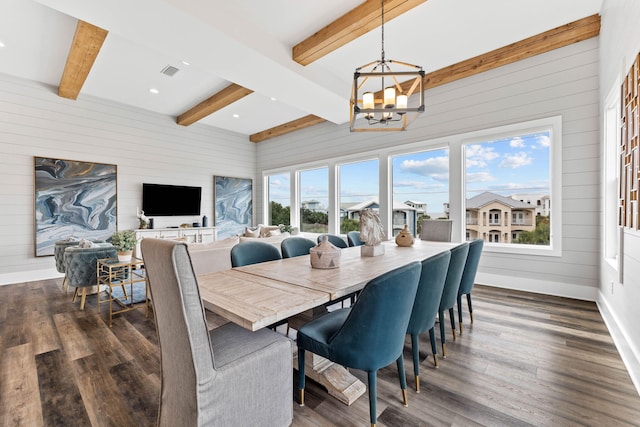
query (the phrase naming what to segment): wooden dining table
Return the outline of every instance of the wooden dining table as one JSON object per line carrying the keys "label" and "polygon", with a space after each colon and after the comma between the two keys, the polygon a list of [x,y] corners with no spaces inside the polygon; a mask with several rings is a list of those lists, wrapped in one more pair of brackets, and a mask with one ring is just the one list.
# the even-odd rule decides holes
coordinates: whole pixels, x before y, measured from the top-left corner
{"label": "wooden dining table", "polygon": [[[416,241],[411,247],[401,247],[392,242],[383,242],[385,254],[373,257],[361,256],[361,246],[341,249],[340,267],[332,269],[312,269],[309,255],[254,264],[197,276],[201,295],[205,308],[247,329],[254,331],[285,320],[343,298],[360,290],[372,279],[414,261],[420,261],[450,249],[457,244],[445,242]],[[325,386],[331,395],[349,405],[367,390],[364,384],[346,370],[312,354],[309,361],[310,367],[308,375]]]}

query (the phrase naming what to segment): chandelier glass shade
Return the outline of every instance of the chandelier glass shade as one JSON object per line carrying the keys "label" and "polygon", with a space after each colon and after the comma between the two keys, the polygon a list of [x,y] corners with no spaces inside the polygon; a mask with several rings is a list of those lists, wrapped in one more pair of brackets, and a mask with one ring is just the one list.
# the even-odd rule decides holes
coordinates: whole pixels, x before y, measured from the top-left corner
{"label": "chandelier glass shade", "polygon": [[418,114],[424,111],[424,95],[423,82],[425,74],[421,66],[414,65],[403,62],[385,59],[384,42],[384,0],[382,0],[382,40],[381,59],[359,67],[354,71],[353,85],[350,104],[350,128],[351,132],[362,131],[392,131],[405,130]]}

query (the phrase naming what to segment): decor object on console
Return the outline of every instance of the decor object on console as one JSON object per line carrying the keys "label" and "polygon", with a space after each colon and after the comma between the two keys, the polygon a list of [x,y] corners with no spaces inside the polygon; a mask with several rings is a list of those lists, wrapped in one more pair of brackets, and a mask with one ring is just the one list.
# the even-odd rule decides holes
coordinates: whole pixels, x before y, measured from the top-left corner
{"label": "decor object on console", "polygon": [[117,229],[117,206],[116,187],[117,167],[114,165],[40,157],[34,157],[35,187],[35,256],[46,256],[54,254],[54,242],[72,236],[94,240],[105,240]]}
{"label": "decor object on console", "polygon": [[340,265],[341,250],[333,244],[329,242],[328,235],[322,235],[322,241],[316,246],[309,249],[311,266],[314,268],[323,269],[329,269],[338,268]]}
{"label": "decor object on console", "polygon": [[384,238],[384,231],[378,214],[371,209],[365,209],[360,212],[360,239],[366,243],[361,248],[361,256],[376,256],[384,254],[384,248],[381,244]]}
{"label": "decor object on console", "polygon": [[132,230],[122,230],[113,234],[111,238],[111,242],[113,246],[117,249],[118,253],[118,259],[123,262],[127,262],[131,260],[132,253],[137,244],[136,233]]}
{"label": "decor object on console", "polygon": [[245,228],[252,226],[252,180],[244,178],[236,178],[220,176],[214,176],[214,226],[216,227],[218,237],[223,239],[231,236],[243,234]]}
{"label": "decor object on console", "polygon": [[[394,131],[405,130],[410,123],[419,113],[424,112],[424,94],[423,81],[425,74],[421,66],[386,59],[384,47],[384,0],[381,0],[381,16],[382,20],[381,31],[381,59],[356,68],[354,75],[351,103],[350,118],[350,131]],[[397,79],[410,78],[402,82]],[[403,71],[399,71],[397,66],[402,67]],[[392,63],[397,70],[391,69]],[[411,98],[414,94],[419,96]],[[362,94],[361,100],[358,94]],[[410,118],[407,113],[411,113]]]}
{"label": "decor object on console", "polygon": [[140,210],[138,206],[137,209],[137,215],[136,215],[139,220],[139,229],[146,229],[148,228],[150,223],[150,219],[145,215],[143,210]]}
{"label": "decor object on console", "polygon": [[412,246],[414,243],[414,238],[412,234],[408,229],[408,225],[405,224],[404,228],[399,233],[396,237],[395,241],[398,246],[407,247]]}

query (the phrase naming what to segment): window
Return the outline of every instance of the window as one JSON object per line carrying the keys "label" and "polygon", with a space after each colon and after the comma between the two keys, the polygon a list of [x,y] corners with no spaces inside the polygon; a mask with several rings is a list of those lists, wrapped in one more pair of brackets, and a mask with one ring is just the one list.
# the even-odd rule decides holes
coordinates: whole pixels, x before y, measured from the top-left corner
{"label": "window", "polygon": [[329,198],[328,183],[328,167],[315,169],[300,171],[299,176],[300,223],[300,227],[301,231],[305,232],[324,233],[328,232],[328,202]]}
{"label": "window", "polygon": [[[487,236],[490,243],[519,244],[549,246],[551,241],[550,218],[551,214],[550,209],[539,209],[542,200],[549,199],[551,195],[551,128],[539,131],[516,133],[506,137],[486,138],[464,144],[465,160],[465,169],[464,176],[466,193],[467,231],[474,236]],[[469,221],[469,218],[485,218],[488,214],[488,223]]]}
{"label": "window", "polygon": [[273,225],[290,225],[291,221],[290,202],[291,193],[290,192],[290,175],[288,172],[267,176],[268,196],[268,214],[267,223]]}
{"label": "window", "polygon": [[345,164],[338,166],[339,176],[339,193],[340,221],[340,233],[345,234],[350,231],[359,231],[360,227],[359,222],[359,213],[362,209],[369,208],[379,212],[379,160],[370,160],[361,162]]}
{"label": "window", "polygon": [[392,157],[393,201],[393,212],[392,219],[393,235],[397,235],[402,230],[406,224],[414,236],[420,233],[420,229],[423,219],[449,219],[449,150],[445,148],[394,156]]}

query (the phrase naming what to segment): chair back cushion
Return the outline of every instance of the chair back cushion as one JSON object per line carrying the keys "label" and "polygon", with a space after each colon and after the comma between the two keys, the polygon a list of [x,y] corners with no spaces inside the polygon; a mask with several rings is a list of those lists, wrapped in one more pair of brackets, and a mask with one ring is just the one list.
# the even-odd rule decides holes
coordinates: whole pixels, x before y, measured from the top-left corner
{"label": "chair back cushion", "polygon": [[328,241],[335,246],[342,249],[348,247],[348,245],[346,241],[339,236],[330,234],[322,234],[317,237],[317,242],[320,243],[325,235],[328,237]]}
{"label": "chair back cushion", "polygon": [[413,334],[420,334],[434,327],[443,291],[452,252],[448,251],[443,253],[430,257],[422,261],[422,266],[419,284],[408,328],[406,333]]}
{"label": "chair back cushion", "polygon": [[181,420],[173,420],[178,425],[196,425],[199,412],[198,400],[202,394],[211,394],[215,377],[213,354],[204,311],[197,282],[185,243],[162,239],[147,238],[140,242],[152,298],[161,354],[162,379],[161,401],[159,419],[162,425],[173,424],[166,418],[179,415]]}
{"label": "chair back cushion", "polygon": [[309,239],[301,237],[289,237],[281,242],[281,249],[283,258],[288,258],[300,256],[305,255],[309,255],[310,249],[316,246],[316,243]]}
{"label": "chair back cushion", "polygon": [[364,245],[364,243],[360,238],[360,232],[358,231],[351,231],[347,233],[347,240],[350,247],[356,246],[360,246]]}
{"label": "chair back cushion", "polygon": [[460,286],[460,282],[466,261],[469,249],[469,243],[463,242],[450,250],[451,256],[439,309],[441,311],[443,311],[453,307],[457,300],[458,290]]}
{"label": "chair back cushion", "polygon": [[60,273],[65,273],[65,264],[64,253],[66,248],[72,246],[77,246],[80,242],[76,239],[73,240],[69,239],[59,240],[54,243],[54,255],[56,266],[57,271]]}
{"label": "chair back cushion", "polygon": [[279,250],[271,244],[258,241],[246,241],[238,244],[233,247],[230,254],[231,258],[231,263],[233,267],[238,267],[263,262],[281,259],[282,257]]}
{"label": "chair back cushion", "polygon": [[370,281],[362,290],[343,324],[328,341],[329,347],[330,359],[340,364],[365,371],[374,371],[395,361],[402,354],[406,332],[419,281],[421,266],[420,262],[414,262],[384,274]]}
{"label": "chair back cushion", "polygon": [[469,250],[462,276],[458,293],[460,295],[468,294],[472,291],[483,247],[484,240],[480,239],[476,239],[469,243]]}
{"label": "chair back cushion", "polygon": [[421,240],[451,242],[452,228],[452,220],[434,220],[426,219],[422,221],[420,236]]}

